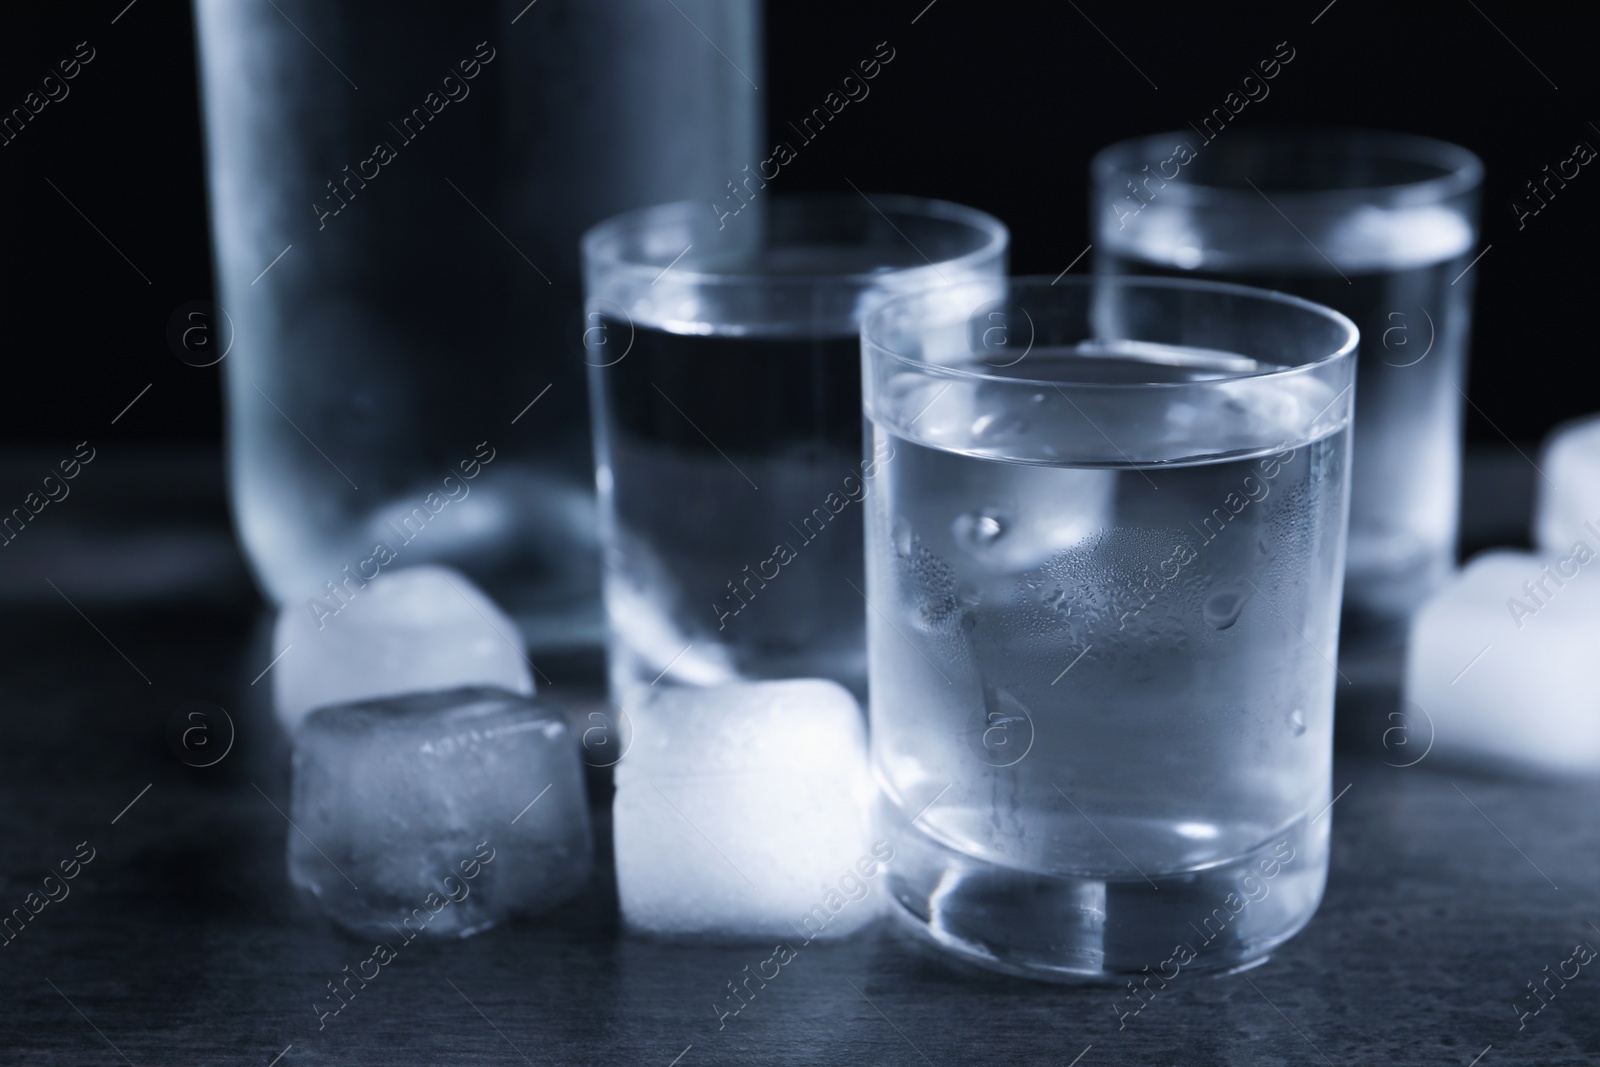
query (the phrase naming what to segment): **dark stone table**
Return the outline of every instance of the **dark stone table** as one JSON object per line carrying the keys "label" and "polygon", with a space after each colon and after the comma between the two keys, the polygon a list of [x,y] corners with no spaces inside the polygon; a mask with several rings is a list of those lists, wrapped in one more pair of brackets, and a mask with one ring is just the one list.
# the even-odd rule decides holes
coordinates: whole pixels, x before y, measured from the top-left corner
{"label": "dark stone table", "polygon": [[[1600,1063],[1600,966],[1572,971],[1574,946],[1600,943],[1600,783],[1546,783],[1484,777],[1419,756],[1426,738],[1384,739],[1381,715],[1345,722],[1336,768],[1332,866],[1325,903],[1309,927],[1258,969],[1220,979],[1181,975],[1130,1018],[1122,990],[1041,985],[963,969],[882,928],[844,944],[808,946],[738,1014],[720,1024],[713,1004],[771,949],[658,945],[619,934],[612,872],[604,862],[583,895],[557,911],[454,944],[411,944],[336,1016],[317,1018],[330,984],[372,950],[329,925],[285,881],[286,747],[255,678],[272,659],[261,609],[229,544],[214,458],[142,453],[105,456],[0,555],[5,640],[0,645],[6,740],[0,747],[0,788],[8,831],[0,841],[0,907],[31,916],[0,937],[0,1062],[70,1064],[705,1064],[1329,1064],[1554,1065]],[[210,767],[188,766],[169,744],[169,724],[192,699],[221,704],[234,728],[233,747]],[[596,691],[594,662],[543,663],[551,694],[581,709]],[[1478,496],[1503,502],[1496,477],[1520,478],[1500,460],[1474,467]],[[0,492],[28,484],[32,456],[0,468]],[[41,906],[47,876],[66,862],[76,878],[48,883],[57,899]],[[1516,537],[1492,522],[1468,525],[1472,538]],[[1549,1002],[1534,999],[1528,985],[1548,980]],[[602,806],[600,854],[610,856]]]}

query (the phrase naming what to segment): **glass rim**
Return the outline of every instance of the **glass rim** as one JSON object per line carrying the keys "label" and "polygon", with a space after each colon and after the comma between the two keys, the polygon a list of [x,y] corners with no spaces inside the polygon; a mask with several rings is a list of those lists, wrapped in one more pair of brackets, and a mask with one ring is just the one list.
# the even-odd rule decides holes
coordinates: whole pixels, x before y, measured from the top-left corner
{"label": "glass rim", "polygon": [[[848,214],[876,214],[898,230],[891,215],[946,221],[962,225],[982,237],[981,245],[963,254],[904,267],[850,272],[763,274],[740,271],[700,270],[650,262],[618,252],[623,237],[659,226],[690,224],[707,209],[701,200],[680,200],[632,209],[609,217],[584,231],[580,243],[586,269],[601,268],[609,274],[633,274],[655,282],[665,277],[682,284],[766,288],[791,285],[799,287],[833,285],[867,288],[879,285],[889,274],[911,280],[923,274],[939,279],[941,266],[963,271],[1006,254],[1010,243],[1009,229],[997,216],[973,207],[941,199],[899,194],[851,194],[838,191],[800,191],[772,194],[771,205],[843,217]],[[909,247],[921,254],[908,237]]]}
{"label": "glass rim", "polygon": [[[1259,203],[1264,194],[1301,205],[1315,202],[1330,208],[1362,206],[1376,201],[1393,204],[1425,204],[1438,203],[1482,187],[1485,169],[1479,155],[1459,144],[1424,135],[1355,127],[1288,125],[1247,129],[1233,138],[1258,143],[1306,142],[1334,140],[1358,146],[1351,158],[1386,159],[1435,166],[1440,173],[1419,180],[1305,189],[1266,188],[1262,190],[1189,180],[1165,179],[1160,195],[1192,204]],[[1141,176],[1139,168],[1163,157],[1171,145],[1188,137],[1187,131],[1173,130],[1123,139],[1097,151],[1090,161],[1090,181],[1097,187],[1108,186],[1112,178]],[[1161,145],[1156,155],[1145,149]]]}
{"label": "glass rim", "polygon": [[[864,319],[860,330],[864,359],[885,357],[916,371],[941,377],[1025,388],[1053,387],[1095,391],[1112,390],[1190,389],[1241,381],[1289,377],[1309,373],[1340,361],[1353,359],[1359,344],[1359,330],[1353,320],[1333,308],[1283,292],[1226,282],[1188,278],[1130,275],[1087,275],[1051,280],[1046,275],[1029,275],[986,280],[967,280],[946,286],[893,295],[876,306]],[[1258,303],[1293,308],[1335,326],[1344,337],[1337,349],[1304,363],[1261,370],[1222,373],[1201,380],[1139,383],[1115,382],[1067,382],[990,373],[917,359],[893,348],[882,341],[882,319],[915,302],[933,300],[961,291],[1003,290],[1005,297],[1019,287],[1031,290],[1060,290],[1063,285],[1074,290],[1101,286],[1210,293],[1248,298]]]}

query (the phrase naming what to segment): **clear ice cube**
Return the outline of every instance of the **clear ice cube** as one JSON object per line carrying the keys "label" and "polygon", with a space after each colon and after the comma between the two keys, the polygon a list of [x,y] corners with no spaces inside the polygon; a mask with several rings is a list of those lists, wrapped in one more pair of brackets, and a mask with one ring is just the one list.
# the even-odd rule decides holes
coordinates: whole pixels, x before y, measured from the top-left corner
{"label": "clear ice cube", "polygon": [[325,707],[309,715],[295,737],[288,856],[291,883],[311,891],[335,920],[352,931],[393,943],[394,936],[470,936],[514,912],[531,913],[547,909],[573,894],[589,878],[593,847],[577,746],[564,716],[557,710],[500,689],[473,687]]}

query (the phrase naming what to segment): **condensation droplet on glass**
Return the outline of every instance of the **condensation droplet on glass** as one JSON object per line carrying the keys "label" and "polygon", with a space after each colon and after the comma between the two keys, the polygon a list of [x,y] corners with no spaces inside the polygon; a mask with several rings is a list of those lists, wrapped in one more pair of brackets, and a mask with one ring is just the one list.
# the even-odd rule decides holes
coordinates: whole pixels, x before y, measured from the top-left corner
{"label": "condensation droplet on glass", "polygon": [[1226,630],[1236,622],[1248,597],[1244,592],[1236,589],[1226,589],[1213,593],[1205,602],[1201,611],[1206,622],[1218,630]]}
{"label": "condensation droplet on glass", "polygon": [[1000,539],[1007,532],[1008,524],[1004,517],[994,509],[986,509],[961,515],[952,522],[952,535],[958,545],[969,550],[986,548]]}
{"label": "condensation droplet on glass", "polygon": [[1291,731],[1296,736],[1300,736],[1304,734],[1306,730],[1305,719],[1303,710],[1296,708],[1291,713],[1288,720]]}
{"label": "condensation droplet on glass", "polygon": [[978,607],[982,601],[982,596],[980,591],[973,583],[963,582],[957,586],[957,596],[961,603],[969,607]]}

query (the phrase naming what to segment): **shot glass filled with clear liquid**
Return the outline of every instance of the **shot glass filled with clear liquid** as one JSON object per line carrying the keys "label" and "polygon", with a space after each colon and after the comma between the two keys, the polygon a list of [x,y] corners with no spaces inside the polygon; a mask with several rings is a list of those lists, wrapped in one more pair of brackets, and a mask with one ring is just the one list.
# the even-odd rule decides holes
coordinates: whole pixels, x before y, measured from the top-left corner
{"label": "shot glass filled with clear liquid", "polygon": [[594,420],[612,692],[619,702],[635,685],[711,685],[739,681],[825,676],[864,696],[866,678],[862,562],[863,500],[872,493],[877,465],[861,458],[859,331],[862,313],[885,294],[1004,274],[1008,233],[997,219],[968,207],[917,198],[850,193],[775,195],[725,218],[700,201],[661,205],[620,215],[590,230],[584,242],[589,387]]}
{"label": "shot glass filled with clear liquid", "polygon": [[1224,284],[1161,279],[1074,279],[973,283],[892,299],[863,324],[864,407],[881,483],[868,501],[867,572],[871,731],[883,829],[897,851],[889,873],[898,913],[945,948],[996,970],[1066,980],[1234,968],[1259,959],[1306,924],[1320,901],[1328,860],[1332,708],[1345,546],[1356,327],[1340,314],[1294,297]]}
{"label": "shot glass filled with clear liquid", "polygon": [[1140,138],[1107,147],[1093,161],[1092,223],[1096,270],[1221,280],[1281,290],[1328,305],[1350,316],[1362,332],[1343,641],[1353,662],[1402,642],[1408,617],[1453,569],[1458,520],[1463,388],[1477,245],[1482,163],[1465,148],[1423,137],[1351,130],[1218,130],[1206,128]]}

